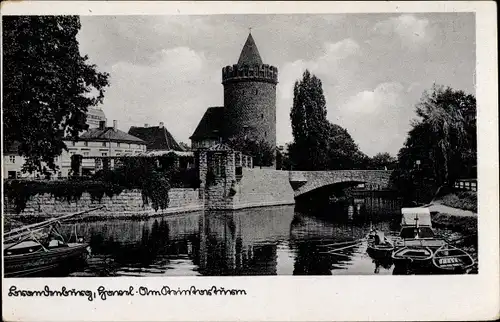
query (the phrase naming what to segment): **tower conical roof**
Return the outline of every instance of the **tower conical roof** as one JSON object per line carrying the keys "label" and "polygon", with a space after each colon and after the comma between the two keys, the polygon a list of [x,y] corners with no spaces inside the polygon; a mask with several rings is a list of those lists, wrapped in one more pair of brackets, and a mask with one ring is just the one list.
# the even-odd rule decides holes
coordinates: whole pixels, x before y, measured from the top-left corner
{"label": "tower conical roof", "polygon": [[241,52],[238,62],[238,65],[247,65],[251,66],[256,65],[262,65],[263,63],[260,55],[254,40],[251,34],[252,33],[250,33]]}

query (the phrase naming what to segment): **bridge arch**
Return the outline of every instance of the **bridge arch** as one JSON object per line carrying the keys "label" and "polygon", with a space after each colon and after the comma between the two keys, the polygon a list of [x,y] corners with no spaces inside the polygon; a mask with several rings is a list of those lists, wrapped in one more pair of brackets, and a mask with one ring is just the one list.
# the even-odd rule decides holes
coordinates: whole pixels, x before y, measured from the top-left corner
{"label": "bridge arch", "polygon": [[294,197],[297,198],[304,195],[323,188],[338,185],[352,186],[364,183],[373,188],[375,187],[384,189],[388,188],[390,178],[392,171],[388,170],[333,170],[331,171],[294,171],[290,173],[290,183],[294,191]]}

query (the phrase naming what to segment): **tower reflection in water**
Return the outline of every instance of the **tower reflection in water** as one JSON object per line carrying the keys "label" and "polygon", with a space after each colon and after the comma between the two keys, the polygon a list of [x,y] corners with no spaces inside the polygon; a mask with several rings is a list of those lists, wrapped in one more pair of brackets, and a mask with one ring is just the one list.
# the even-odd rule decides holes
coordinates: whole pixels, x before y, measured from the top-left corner
{"label": "tower reflection in water", "polygon": [[[355,274],[373,274],[377,264],[372,262],[359,247],[343,250],[336,255],[326,253],[325,244],[363,238],[367,227],[347,222],[336,222],[294,212],[294,207],[274,207],[232,211],[220,211],[171,215],[143,220],[113,220],[78,224],[78,234],[90,238],[95,262],[102,260],[94,269],[99,276],[114,275],[142,276],[155,275],[310,275]],[[388,269],[384,265],[380,265],[381,274]]]}

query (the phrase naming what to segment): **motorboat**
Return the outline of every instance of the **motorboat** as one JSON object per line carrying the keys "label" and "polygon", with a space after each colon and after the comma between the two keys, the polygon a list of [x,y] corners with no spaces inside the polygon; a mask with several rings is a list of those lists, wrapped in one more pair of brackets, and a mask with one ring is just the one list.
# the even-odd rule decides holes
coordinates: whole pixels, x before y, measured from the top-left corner
{"label": "motorboat", "polygon": [[90,248],[88,244],[84,242],[82,238],[78,238],[76,232],[76,228],[68,240],[65,239],[58,229],[62,221],[74,216],[78,215],[102,208],[98,207],[87,211],[67,215],[14,229],[4,234],[4,277],[20,277],[44,274],[49,271],[61,268],[68,268],[73,267],[77,264],[84,264],[90,253]]}
{"label": "motorboat", "polygon": [[430,212],[428,208],[420,207],[416,207],[414,208],[401,208],[402,215],[401,228],[399,236],[394,243],[395,248],[397,249],[405,247],[414,248],[428,248],[433,251],[447,244],[445,240],[436,236],[432,226]]}

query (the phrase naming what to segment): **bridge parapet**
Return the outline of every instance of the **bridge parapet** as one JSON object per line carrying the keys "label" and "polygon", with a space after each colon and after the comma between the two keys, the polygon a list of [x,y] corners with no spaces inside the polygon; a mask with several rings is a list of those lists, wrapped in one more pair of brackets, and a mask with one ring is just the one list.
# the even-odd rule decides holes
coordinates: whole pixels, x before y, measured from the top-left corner
{"label": "bridge parapet", "polygon": [[295,198],[306,193],[322,187],[342,183],[350,182],[354,185],[361,183],[367,184],[370,186],[377,186],[380,188],[384,188],[388,187],[392,170],[333,170],[329,171],[290,171],[290,183],[295,193]]}
{"label": "bridge parapet", "polygon": [[290,171],[289,174],[289,180],[292,187],[295,190],[306,184],[308,180],[305,175],[305,172],[301,171]]}

